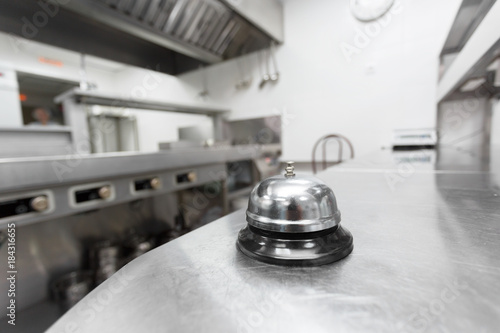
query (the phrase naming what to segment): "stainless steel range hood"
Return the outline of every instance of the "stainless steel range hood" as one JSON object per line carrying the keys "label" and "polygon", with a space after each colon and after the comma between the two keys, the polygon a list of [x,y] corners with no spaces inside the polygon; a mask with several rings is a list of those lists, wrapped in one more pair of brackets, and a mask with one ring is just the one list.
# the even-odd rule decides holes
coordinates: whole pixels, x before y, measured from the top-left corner
{"label": "stainless steel range hood", "polygon": [[[158,70],[172,74],[179,74],[203,65],[215,63],[268,47],[273,42],[282,42],[281,38],[259,23],[255,18],[255,12],[262,13],[264,22],[269,22],[270,18],[282,25],[282,4],[277,0],[272,0],[252,2],[247,0],[230,1],[218,0],[75,0],[55,2],[0,2],[0,29],[26,38],[26,25],[21,25],[23,21],[15,18],[26,17],[34,17],[37,12],[48,8],[57,14],[47,13],[50,18],[46,27],[40,28],[38,32],[29,38],[78,51],[156,70],[157,64],[168,57],[171,63]],[[247,8],[253,9],[252,15],[244,15]],[[242,3],[246,6],[234,6]]]}
{"label": "stainless steel range hood", "polygon": [[213,63],[240,55],[247,52],[267,46],[271,42],[271,38],[253,26],[242,17],[218,0],[140,0],[136,1],[126,0],[81,0],[68,2],[66,7],[86,16],[91,17],[100,22],[162,46],[208,63]]}

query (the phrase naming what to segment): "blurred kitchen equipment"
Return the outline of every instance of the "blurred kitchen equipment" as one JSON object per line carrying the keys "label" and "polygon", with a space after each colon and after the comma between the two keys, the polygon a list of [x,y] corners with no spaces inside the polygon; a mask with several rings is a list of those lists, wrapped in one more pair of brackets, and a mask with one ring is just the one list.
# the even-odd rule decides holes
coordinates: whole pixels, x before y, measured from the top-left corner
{"label": "blurred kitchen equipment", "polygon": [[139,234],[136,230],[132,230],[129,232],[130,236],[123,242],[123,252],[124,258],[121,264],[122,267],[136,258],[144,254],[153,248],[155,244],[154,238]]}
{"label": "blurred kitchen equipment", "polygon": [[[223,148],[203,148],[181,152],[173,151],[145,154],[110,154],[98,157],[81,156],[78,161],[81,172],[66,173],[63,177],[54,170],[54,165],[66,162],[65,156],[0,163],[0,174],[14,176],[2,178],[2,190],[0,196],[0,219],[5,226],[13,221],[25,241],[16,243],[17,270],[24,272],[18,276],[19,285],[30,286],[30,292],[15,294],[20,316],[45,317],[47,323],[54,322],[58,316],[46,316],[45,303],[51,304],[48,283],[61,274],[79,269],[96,271],[95,278],[100,283],[117,271],[123,263],[122,242],[129,229],[134,228],[142,235],[155,234],[160,231],[172,228],[179,208],[178,191],[192,187],[198,187],[216,180],[226,182],[226,162],[239,159],[246,160],[252,159],[260,150],[252,146],[249,150],[228,146]],[[17,212],[15,208],[28,205],[35,199],[44,196],[48,199],[49,208],[41,212],[37,211]],[[104,200],[96,196],[104,186],[111,191],[111,198]],[[203,224],[221,211],[208,206]],[[12,208],[12,215],[4,214],[2,207]],[[79,111],[82,118],[86,118],[85,108],[89,107],[85,105]],[[40,182],[34,183],[29,174],[38,175]],[[161,180],[161,186],[155,189],[152,185],[155,180]],[[34,314],[30,308],[38,305],[41,310]],[[33,244],[46,250],[33,252]],[[0,288],[8,288],[8,281],[4,280]],[[36,206],[41,210],[45,207],[38,202]],[[7,251],[2,251],[3,256],[7,258]],[[169,234],[170,239],[178,237]]]}
{"label": "blurred kitchen equipment", "polygon": [[[188,143],[184,145],[186,148],[202,147],[207,143],[205,142],[214,141],[215,135],[214,131],[214,127],[212,123],[204,123],[193,126],[181,127],[178,128],[178,133],[179,141],[190,142],[192,146],[188,147]],[[175,145],[169,148],[176,148]],[[177,147],[181,147],[183,145],[177,145]]]}
{"label": "blurred kitchen equipment", "polygon": [[160,246],[169,242],[177,238],[181,235],[181,232],[176,229],[169,229],[159,233],[155,236],[155,246]]}
{"label": "blurred kitchen equipment", "polygon": [[231,205],[230,208],[231,211],[236,211],[240,209],[246,208],[248,204],[248,198],[244,196],[242,196],[237,198],[236,198],[231,201],[230,204]]}
{"label": "blurred kitchen equipment", "polygon": [[398,130],[394,130],[392,142],[393,150],[409,150],[430,149],[434,149],[437,143],[437,134],[436,129],[402,129]]}
{"label": "blurred kitchen equipment", "polygon": [[253,160],[246,160],[244,161],[231,162],[227,163],[227,178],[226,182],[228,191],[230,192],[240,190],[246,188],[255,184],[255,176],[253,168]]}
{"label": "blurred kitchen equipment", "polygon": [[182,221],[184,228],[193,230],[213,221],[223,216],[225,204],[223,194],[224,188],[221,182],[212,182],[201,186],[199,186],[182,190],[178,192],[179,207],[181,208]]}
{"label": "blurred kitchen equipment", "polygon": [[88,124],[90,133],[93,139],[90,141],[93,153],[117,152],[126,151],[139,151],[139,135],[137,125],[137,120],[135,116],[128,114],[122,109],[112,108],[108,108],[97,106],[90,106],[88,113]]}
{"label": "blurred kitchen equipment", "polygon": [[229,121],[224,124],[227,138],[231,143],[233,145],[264,145],[281,144],[282,127],[281,116],[277,115],[277,116],[262,117]]}
{"label": "blurred kitchen equipment", "polygon": [[[255,162],[261,159],[257,159],[255,160],[244,160],[226,163],[227,176],[226,183],[226,187],[227,191],[226,195],[228,208],[231,212],[241,208],[241,201],[248,201],[248,196],[256,183],[260,180],[259,172]],[[246,208],[246,203],[244,205]]]}
{"label": "blurred kitchen equipment", "polygon": [[53,297],[60,306],[62,311],[64,312],[68,310],[86,296],[93,288],[93,273],[88,271],[74,271],[67,274],[62,275],[51,283],[50,287]]}
{"label": "blurred kitchen equipment", "polygon": [[323,169],[326,169],[328,165],[326,151],[327,144],[329,140],[335,139],[338,143],[338,160],[333,165],[342,163],[343,159],[343,142],[346,142],[350,150],[350,158],[353,159],[354,157],[354,149],[352,143],[345,136],[338,134],[331,134],[322,137],[316,142],[313,148],[312,157],[312,167],[314,175],[317,171],[316,164],[316,151],[319,145],[322,144],[322,165]]}
{"label": "blurred kitchen equipment", "polygon": [[160,246],[173,240],[189,232],[191,229],[186,228],[184,219],[182,214],[182,210],[179,208],[179,215],[175,219],[175,224],[174,228],[169,228],[159,233],[155,236],[155,246]]}
{"label": "blurred kitchen equipment", "polygon": [[261,152],[260,156],[254,159],[254,164],[259,174],[258,180],[264,179],[279,174],[281,150],[281,139],[282,127],[281,116],[271,116],[267,117],[255,118],[230,121],[225,123],[225,132],[229,141],[234,145],[259,145]]}
{"label": "blurred kitchen equipment", "polygon": [[249,57],[244,57],[239,60],[235,60],[235,64],[239,73],[239,79],[237,83],[235,85],[236,90],[240,90],[248,88],[251,84],[253,80],[253,78],[251,70],[252,66],[248,65],[247,62],[249,62]]}
{"label": "blurred kitchen equipment", "polygon": [[1,249],[3,245],[7,240],[8,239],[7,234],[6,232],[0,230],[0,249]]}
{"label": "blurred kitchen equipment", "polygon": [[295,176],[293,162],[288,162],[284,176],[275,176],[267,179],[255,186],[250,195],[246,217],[248,224],[239,232],[237,246],[244,254],[254,259],[268,263],[282,265],[290,265],[313,266],[327,264],[342,259],[351,253],[353,249],[353,238],[350,232],[340,225],[341,217],[333,191],[319,179],[313,177]]}
{"label": "blurred kitchen equipment", "polygon": [[241,202],[248,199],[248,196],[257,181],[279,174],[281,150],[281,133],[282,129],[281,116],[271,116],[269,117],[264,117],[230,121],[226,122],[224,130],[227,138],[232,145],[237,145],[241,146],[241,151],[249,150],[253,146],[258,146],[260,151],[259,155],[254,157],[252,161],[240,159],[226,164],[227,165],[228,177],[226,181],[228,189],[227,197],[229,202],[228,205],[231,211],[234,211],[241,207]]}
{"label": "blurred kitchen equipment", "polygon": [[[159,142],[159,150],[183,150],[195,148],[202,148],[203,146],[202,142],[200,141],[178,140],[180,141],[164,142]],[[178,129],[181,130],[181,128]]]}
{"label": "blurred kitchen equipment", "polygon": [[[213,124],[215,130],[214,134],[217,141],[222,139],[222,127],[223,119],[222,115],[230,111],[218,107],[214,107],[195,105],[179,104],[150,99],[141,99],[126,97],[95,91],[84,91],[77,89],[73,89],[55,97],[54,101],[61,106],[64,111],[65,119],[71,119],[70,125],[71,135],[70,141],[80,155],[86,155],[91,153],[93,141],[102,141],[103,132],[107,139],[108,135],[117,137],[117,141],[120,142],[119,148],[122,150],[134,150],[122,147],[137,147],[138,144],[135,139],[137,136],[136,119],[126,113],[126,109],[139,109],[192,114],[206,115]],[[100,124],[105,126],[89,126],[87,117],[81,117],[92,109],[92,116],[95,116],[94,112],[96,108],[105,110],[104,118],[109,114],[121,121],[120,126],[109,127],[108,123]],[[81,144],[88,141],[89,145]],[[95,128],[91,133],[89,129]]]}
{"label": "blurred kitchen equipment", "polygon": [[80,78],[80,89],[83,90],[90,90],[95,89],[97,88],[96,84],[90,83],[88,80],[86,61],[86,55],[82,53],[80,55],[80,68],[79,72]]}
{"label": "blurred kitchen equipment", "polygon": [[207,70],[203,68],[204,67],[200,65],[199,68],[201,72],[202,78],[202,91],[199,92],[198,95],[202,100],[205,100],[209,95],[208,85]]}
{"label": "blurred kitchen equipment", "polygon": [[95,273],[95,279],[96,285],[98,285],[113,275],[121,266],[121,262],[122,249],[118,242],[110,240],[104,240],[92,244],[89,251],[89,263],[91,268]]}
{"label": "blurred kitchen equipment", "polygon": [[80,54],[80,69],[79,73],[80,77],[80,89],[83,90],[89,90],[89,85],[87,75],[86,67],[86,63],[85,54],[81,53],[83,54]]}

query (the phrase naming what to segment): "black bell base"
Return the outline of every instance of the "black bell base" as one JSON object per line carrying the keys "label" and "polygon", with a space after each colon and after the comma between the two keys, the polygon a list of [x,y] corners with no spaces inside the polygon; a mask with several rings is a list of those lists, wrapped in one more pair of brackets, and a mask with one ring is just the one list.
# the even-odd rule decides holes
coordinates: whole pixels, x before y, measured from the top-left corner
{"label": "black bell base", "polygon": [[271,264],[290,266],[318,266],[332,263],[341,259],[349,255],[353,249],[353,238],[351,233],[340,225],[336,227],[320,232],[306,233],[281,233],[264,231],[247,225],[239,233],[237,243],[238,249],[244,254],[259,261]]}

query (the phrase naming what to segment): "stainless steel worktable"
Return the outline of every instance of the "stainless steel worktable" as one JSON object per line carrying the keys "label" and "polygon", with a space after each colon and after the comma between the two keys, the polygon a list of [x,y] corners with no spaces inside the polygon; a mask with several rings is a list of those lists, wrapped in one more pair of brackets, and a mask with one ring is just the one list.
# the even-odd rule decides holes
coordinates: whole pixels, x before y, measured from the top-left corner
{"label": "stainless steel worktable", "polygon": [[343,218],[342,223],[354,236],[354,251],[348,258],[336,263],[315,268],[274,266],[254,261],[237,251],[235,245],[237,233],[246,223],[243,209],[167,244],[135,260],[92,292],[51,327],[48,332],[354,332],[497,332],[500,328],[500,186],[498,173],[487,171],[433,171],[429,168],[418,168],[408,161],[408,165],[379,168],[332,168],[317,175],[334,189]]}

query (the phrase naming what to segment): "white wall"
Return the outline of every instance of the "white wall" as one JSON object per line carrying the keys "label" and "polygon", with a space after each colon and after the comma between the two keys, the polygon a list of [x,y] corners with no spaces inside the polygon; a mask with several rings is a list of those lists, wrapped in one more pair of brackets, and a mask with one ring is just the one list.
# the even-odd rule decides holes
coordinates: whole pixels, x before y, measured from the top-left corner
{"label": "white wall", "polygon": [[[342,133],[352,140],[358,156],[390,144],[392,129],[434,127],[436,120],[436,92],[439,54],[461,0],[400,0],[400,5],[382,20],[383,26],[358,22],[351,16],[348,0],[285,0],[284,4],[285,16],[285,44],[278,49],[277,56],[281,77],[277,85],[270,84],[260,91],[257,87],[261,77],[258,58],[255,54],[176,77],[156,73],[126,66],[120,68],[104,67],[100,69],[94,66],[88,70],[88,78],[99,85],[100,90],[113,92],[126,96],[152,98],[181,103],[198,103],[202,105],[222,105],[233,110],[230,118],[237,119],[282,114],[284,159],[309,161],[313,144],[320,136],[330,133]],[[0,34],[0,59],[10,61],[18,70],[79,81],[79,56],[73,52],[58,49],[49,56],[66,59],[63,68],[39,64],[37,56],[51,53],[48,48]],[[141,150],[155,150],[159,141],[176,140],[178,126],[194,125],[189,116],[166,114],[133,111],[140,116],[139,125]],[[239,91],[235,89],[235,84],[243,76],[253,76],[252,87]],[[203,88],[204,74],[208,85],[209,97],[202,101],[197,95]],[[345,49],[355,51],[350,58],[345,56]],[[363,39],[359,31],[372,35]]]}
{"label": "white wall", "polygon": [[[403,0],[383,20],[384,26],[363,23],[356,21],[350,13],[349,1],[315,0],[285,0],[284,4],[285,12],[285,44],[279,48],[277,55],[281,77],[279,83],[259,90],[257,86],[260,80],[258,58],[255,54],[208,68],[208,83],[211,101],[225,104],[233,110],[231,118],[240,119],[282,113],[286,116],[283,131],[284,160],[309,161],[314,142],[322,135],[332,133],[344,134],[353,141],[358,156],[390,144],[391,131],[395,129],[436,127],[436,94],[438,67],[438,57],[461,1]],[[236,91],[235,84],[241,77],[238,67],[251,65],[252,86],[244,91]],[[181,75],[183,81],[193,84],[200,81],[200,72]],[[351,57],[345,57],[341,47],[356,51]],[[373,37],[362,39],[358,31],[367,32]]]}

